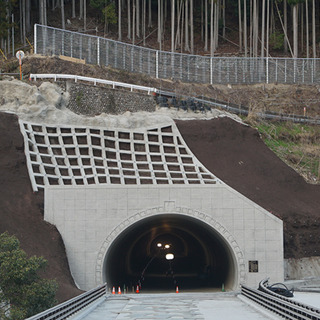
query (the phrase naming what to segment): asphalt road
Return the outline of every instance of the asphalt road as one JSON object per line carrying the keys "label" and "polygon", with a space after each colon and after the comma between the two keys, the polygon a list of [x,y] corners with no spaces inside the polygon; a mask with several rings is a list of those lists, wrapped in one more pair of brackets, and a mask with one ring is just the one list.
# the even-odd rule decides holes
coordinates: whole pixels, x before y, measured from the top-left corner
{"label": "asphalt road", "polygon": [[162,294],[142,294],[108,295],[106,299],[103,299],[99,305],[86,316],[76,317],[72,319],[97,320],[128,320],[126,319],[135,320],[171,319],[214,320],[236,320],[281,319],[259,307],[253,307],[252,303],[248,300],[239,299],[235,293],[164,293]]}

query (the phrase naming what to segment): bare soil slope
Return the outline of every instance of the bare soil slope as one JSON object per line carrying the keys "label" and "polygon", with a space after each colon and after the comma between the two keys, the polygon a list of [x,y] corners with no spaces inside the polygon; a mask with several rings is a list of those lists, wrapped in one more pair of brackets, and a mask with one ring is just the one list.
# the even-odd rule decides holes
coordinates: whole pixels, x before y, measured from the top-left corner
{"label": "bare soil slope", "polygon": [[44,206],[43,192],[33,193],[26,165],[23,139],[19,128],[17,116],[6,113],[0,113],[0,204],[0,233],[7,231],[11,234],[16,235],[20,241],[22,249],[26,251],[29,256],[33,255],[42,256],[48,260],[48,265],[44,277],[58,280],[59,288],[57,295],[57,299],[61,302],[81,293],[76,287],[72,279],[70,272],[63,242],[60,235],[54,226],[47,223],[43,220],[43,204]]}
{"label": "bare soil slope", "polygon": [[177,125],[187,144],[201,162],[215,175],[236,190],[280,218],[284,221],[285,258],[297,258],[320,255],[320,186],[307,184],[302,177],[278,158],[263,142],[260,138],[258,131],[248,126],[242,125],[228,118],[221,118],[208,121],[177,121]]}

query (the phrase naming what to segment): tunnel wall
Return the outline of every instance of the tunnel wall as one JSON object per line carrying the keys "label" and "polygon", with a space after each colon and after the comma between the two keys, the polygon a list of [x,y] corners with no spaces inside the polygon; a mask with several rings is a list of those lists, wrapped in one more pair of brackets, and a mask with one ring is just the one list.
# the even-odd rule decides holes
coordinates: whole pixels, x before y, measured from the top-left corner
{"label": "tunnel wall", "polygon": [[283,281],[283,226],[282,221],[223,183],[214,185],[197,185],[189,186],[185,185],[115,186],[75,186],[71,187],[51,186],[45,189],[45,220],[56,225],[64,240],[71,271],[75,281],[82,290],[89,290],[103,281],[103,265],[106,254],[113,241],[129,226],[148,217],[161,214],[174,214],[191,216],[209,225],[225,240],[225,244],[233,257],[235,273],[233,279],[232,289],[236,289],[243,283],[256,287],[259,281],[268,276],[272,282]]}

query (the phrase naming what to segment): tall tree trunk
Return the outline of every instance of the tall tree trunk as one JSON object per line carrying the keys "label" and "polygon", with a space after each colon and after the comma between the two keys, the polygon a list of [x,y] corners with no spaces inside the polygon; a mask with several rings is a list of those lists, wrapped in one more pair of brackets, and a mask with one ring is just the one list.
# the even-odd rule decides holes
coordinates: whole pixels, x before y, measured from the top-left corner
{"label": "tall tree trunk", "polygon": [[76,18],[76,14],[75,11],[76,13],[75,8],[75,0],[72,0],[72,18]]}
{"label": "tall tree trunk", "polygon": [[208,0],[204,0],[205,2],[205,30],[204,43],[205,41],[204,46],[204,50],[207,51],[208,51]]}
{"label": "tall tree trunk", "polygon": [[23,26],[24,24],[23,31],[23,44],[26,45],[26,1],[28,0],[23,0]]}
{"label": "tall tree trunk", "polygon": [[142,19],[143,35],[143,44],[145,47],[146,43],[146,0],[143,0],[142,15]]}
{"label": "tall tree trunk", "polygon": [[261,55],[262,59],[264,57],[265,47],[265,0],[262,0],[262,20],[261,37]]}
{"label": "tall tree trunk", "polygon": [[269,38],[270,32],[269,34],[270,28],[270,2],[271,1],[267,0],[267,15],[266,32],[266,57],[269,57]]}
{"label": "tall tree trunk", "polygon": [[[287,31],[288,31],[287,12],[287,0],[283,0],[283,4],[284,8],[283,6],[284,18],[284,29],[285,35],[289,34],[288,33]],[[288,52],[288,44],[287,37],[286,35],[284,38],[284,53],[287,54]]]}
{"label": "tall tree trunk", "polygon": [[181,45],[181,39],[180,34],[181,30],[180,26],[181,22],[182,4],[182,1],[180,0],[178,0],[177,7],[177,27],[175,43],[175,51],[179,45],[180,47]]}
{"label": "tall tree trunk", "polygon": [[308,14],[309,16],[308,9],[308,0],[306,0],[305,3],[306,19],[306,57],[309,58],[309,19]]}
{"label": "tall tree trunk", "polygon": [[189,0],[190,2],[190,40],[191,54],[194,54],[194,30],[193,13],[193,0]]}
{"label": "tall tree trunk", "polygon": [[43,13],[44,11],[43,15],[44,13],[44,25],[47,25],[47,0],[44,0]]}
{"label": "tall tree trunk", "polygon": [[250,45],[249,43],[250,51],[250,57],[252,57],[253,53],[253,3],[252,1],[254,0],[250,0],[250,29],[249,33],[250,33],[249,37]]}
{"label": "tall tree trunk", "polygon": [[316,17],[315,19],[316,11],[316,7],[315,0],[313,0],[312,5],[313,3],[312,18],[312,32],[313,54],[313,58],[315,58],[317,57],[316,48]]}
{"label": "tall tree trunk", "polygon": [[159,44],[161,41],[161,0],[158,0],[158,37],[157,37]]}
{"label": "tall tree trunk", "polygon": [[[25,13],[26,29],[26,33],[32,32],[31,31],[31,27],[32,29],[31,22],[31,0],[25,0]],[[26,45],[26,37],[24,37],[24,45]]]}
{"label": "tall tree trunk", "polygon": [[40,0],[39,3],[39,12],[40,24],[43,25],[44,25],[44,15],[43,6],[44,0]]}
{"label": "tall tree trunk", "polygon": [[148,11],[148,27],[151,28],[152,26],[152,11],[151,4],[151,0],[149,0]]}
{"label": "tall tree trunk", "polygon": [[136,16],[136,4],[135,0],[133,0],[133,4],[132,17],[132,42],[133,46],[135,44],[135,40],[136,30],[135,31],[136,25],[136,20],[135,22]]}
{"label": "tall tree trunk", "polygon": [[87,29],[87,23],[86,18],[87,20],[87,0],[83,0],[83,7],[84,23],[84,31],[88,30]]}
{"label": "tall tree trunk", "polygon": [[258,55],[258,18],[257,0],[253,0],[253,37],[253,57],[257,57]]}
{"label": "tall tree trunk", "polygon": [[[162,0],[161,7],[161,37],[160,46],[162,51],[162,40],[163,42],[164,44],[165,35],[164,37],[165,31],[165,12],[164,7],[165,3],[164,0]],[[164,47],[163,50],[165,50]]]}
{"label": "tall tree trunk", "polygon": [[80,0],[80,4],[79,17],[80,20],[83,19],[83,9],[84,3],[83,5],[84,1],[85,0]]}
{"label": "tall tree trunk", "polygon": [[246,1],[244,1],[244,19],[243,23],[244,27],[243,29],[244,35],[243,33],[244,43],[245,57],[247,57],[248,48],[247,47],[247,8]]}
{"label": "tall tree trunk", "polygon": [[241,0],[238,0],[238,20],[239,36],[239,52],[242,52],[242,15],[241,4]]}
{"label": "tall tree trunk", "polygon": [[65,17],[64,4],[64,0],[61,0],[61,13],[62,25],[62,29],[65,29]]}
{"label": "tall tree trunk", "polygon": [[201,14],[200,20],[201,19],[200,25],[201,23],[201,41],[204,41],[204,32],[203,28],[204,24],[203,25],[204,20],[203,13],[203,0],[201,0],[201,6],[200,10]]}
{"label": "tall tree trunk", "polygon": [[210,19],[210,53],[213,58],[214,55],[214,14],[213,16],[214,8],[214,0],[211,0],[211,4]]}
{"label": "tall tree trunk", "polygon": [[136,34],[139,39],[140,37],[140,4],[139,0],[136,0]]}
{"label": "tall tree trunk", "polygon": [[121,17],[122,6],[121,0],[118,0],[118,40],[121,41],[122,41],[122,29],[121,22],[122,24]]}
{"label": "tall tree trunk", "polygon": [[296,5],[293,5],[293,58],[297,58],[298,56],[298,4],[294,4]]}
{"label": "tall tree trunk", "polygon": [[23,40],[23,32],[24,28],[23,15],[22,11],[23,9],[22,0],[19,0],[19,9],[20,25],[20,41],[22,44]]}
{"label": "tall tree trunk", "polygon": [[189,0],[186,0],[185,3],[185,51],[190,51],[189,42]]}
{"label": "tall tree trunk", "polygon": [[304,4],[302,3],[299,4],[300,12],[299,14],[300,18],[300,23],[297,23],[300,25],[301,33],[300,39],[301,47],[301,52],[305,51],[304,50],[305,43],[304,42]]}
{"label": "tall tree trunk", "polygon": [[131,1],[129,0],[127,0],[127,10],[128,16],[127,31],[127,38],[131,40]]}
{"label": "tall tree trunk", "polygon": [[219,6],[219,1],[216,1],[215,4],[215,9],[214,13],[215,17],[214,18],[214,52],[215,52],[218,46],[219,27],[219,14],[220,8],[219,10],[220,4]]}
{"label": "tall tree trunk", "polygon": [[175,1],[173,0],[171,0],[171,51],[174,52],[175,50],[175,43],[174,39],[175,29]]}
{"label": "tall tree trunk", "polygon": [[222,35],[224,39],[225,38],[226,32],[226,22],[225,9],[226,5],[225,0],[223,0],[222,14],[223,26],[223,31]]}

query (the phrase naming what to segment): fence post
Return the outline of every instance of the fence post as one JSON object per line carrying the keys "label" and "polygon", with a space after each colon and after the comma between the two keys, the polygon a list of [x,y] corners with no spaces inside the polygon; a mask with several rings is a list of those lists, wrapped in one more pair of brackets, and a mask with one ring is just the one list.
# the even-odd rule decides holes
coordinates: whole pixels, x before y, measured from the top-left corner
{"label": "fence post", "polygon": [[71,37],[70,51],[70,56],[73,57],[73,34],[71,34],[70,39]]}
{"label": "fence post", "polygon": [[287,83],[287,58],[285,58],[285,83]]}
{"label": "fence post", "polygon": [[213,60],[212,59],[214,58],[210,57],[210,83],[212,86],[213,82]]}
{"label": "fence post", "polygon": [[314,77],[315,63],[315,59],[312,59],[312,73],[311,71],[312,81],[310,82],[314,83]]}
{"label": "fence post", "polygon": [[267,56],[266,61],[266,82],[268,85],[269,81],[269,59]]}
{"label": "fence post", "polygon": [[156,77],[158,80],[159,76],[159,52],[157,49],[156,54]]}
{"label": "fence post", "polygon": [[35,24],[34,27],[34,54],[37,54],[37,26],[39,25]]}
{"label": "fence post", "polygon": [[100,40],[98,36],[97,41],[97,64],[100,65],[100,41],[98,40]]}

